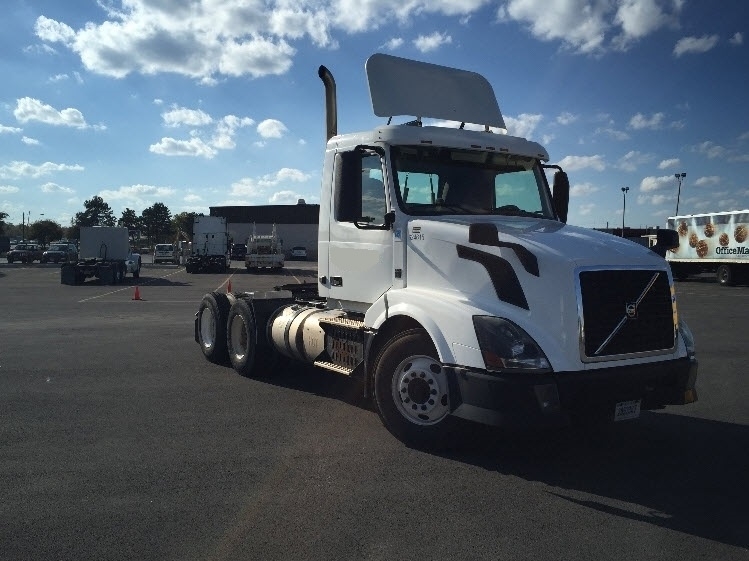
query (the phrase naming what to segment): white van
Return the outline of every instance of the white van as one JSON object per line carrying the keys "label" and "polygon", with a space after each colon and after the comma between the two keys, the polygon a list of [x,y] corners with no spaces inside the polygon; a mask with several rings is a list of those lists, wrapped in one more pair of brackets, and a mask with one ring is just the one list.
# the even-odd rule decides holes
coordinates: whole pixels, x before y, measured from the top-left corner
{"label": "white van", "polygon": [[153,259],[153,263],[166,262],[171,263],[175,262],[174,248],[173,244],[156,244],[154,248]]}

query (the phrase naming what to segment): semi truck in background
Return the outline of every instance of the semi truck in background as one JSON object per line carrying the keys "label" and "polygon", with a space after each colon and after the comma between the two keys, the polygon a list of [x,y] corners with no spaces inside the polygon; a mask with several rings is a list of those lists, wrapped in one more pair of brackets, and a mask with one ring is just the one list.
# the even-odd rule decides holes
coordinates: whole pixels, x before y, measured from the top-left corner
{"label": "semi truck in background", "polygon": [[193,226],[193,233],[191,249],[191,255],[185,260],[186,273],[221,272],[226,272],[230,269],[229,242],[229,230],[226,218],[213,216],[195,216]]}
{"label": "semi truck in background", "polygon": [[277,231],[276,224],[273,224],[271,234],[258,234],[255,223],[253,225],[252,232],[246,243],[245,266],[247,270],[257,270],[262,268],[279,269],[284,267],[284,257],[283,242],[279,237]]}
{"label": "semi truck in background", "polygon": [[95,227],[80,227],[80,234],[78,260],[74,263],[66,263],[61,266],[61,284],[75,285],[84,283],[88,278],[97,278],[101,284],[120,284],[129,272],[135,279],[139,278],[141,267],[141,255],[131,251],[128,228],[121,227],[93,226]]}
{"label": "semi truck in background", "polygon": [[679,235],[679,243],[678,247],[668,251],[666,257],[670,265],[674,277],[678,279],[701,273],[715,273],[718,284],[725,286],[749,282],[749,244],[747,240],[749,236],[749,209],[669,217],[666,227],[677,231]]}
{"label": "semi truck in background", "polygon": [[[389,121],[368,132],[338,135],[335,82],[331,73],[322,65],[318,72],[326,91],[327,142],[322,170],[316,283],[287,284],[269,292],[210,292],[203,297],[195,316],[195,339],[208,361],[229,363],[243,376],[269,375],[277,357],[286,357],[361,380],[363,396],[371,397],[383,423],[394,436],[418,446],[440,446],[451,433],[456,417],[506,427],[549,427],[582,420],[615,421],[637,418],[642,410],[695,402],[697,367],[692,334],[678,315],[673,280],[667,262],[657,252],[612,235],[567,225],[569,182],[561,167],[547,165],[548,152],[536,142],[491,131],[506,128],[490,82],[476,73],[376,53],[365,64],[374,114]],[[660,230],[658,252],[678,245],[676,231]],[[424,118],[455,122],[454,126],[427,126]],[[398,115],[412,119],[402,124],[390,124]],[[555,172],[551,191],[545,172]]]}

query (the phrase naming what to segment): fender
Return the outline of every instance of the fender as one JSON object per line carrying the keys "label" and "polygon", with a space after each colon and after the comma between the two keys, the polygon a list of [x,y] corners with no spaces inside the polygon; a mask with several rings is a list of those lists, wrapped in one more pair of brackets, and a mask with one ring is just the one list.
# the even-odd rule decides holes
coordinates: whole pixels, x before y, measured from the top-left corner
{"label": "fender", "polygon": [[[473,314],[486,313],[467,304],[464,295],[455,295],[445,292],[412,288],[392,289],[382,295],[368,310],[365,316],[365,325],[377,330],[389,319],[396,316],[408,316],[419,322],[429,334],[436,348],[440,361],[446,364],[455,364],[459,362],[452,345],[457,344],[476,351],[476,358],[481,359],[472,319]],[[476,364],[462,364],[466,366],[483,367],[483,361]]]}

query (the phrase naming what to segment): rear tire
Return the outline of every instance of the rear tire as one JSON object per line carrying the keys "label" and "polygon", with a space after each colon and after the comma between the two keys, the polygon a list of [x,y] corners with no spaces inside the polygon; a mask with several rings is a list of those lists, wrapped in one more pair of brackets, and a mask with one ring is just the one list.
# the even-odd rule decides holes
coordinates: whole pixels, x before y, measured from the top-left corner
{"label": "rear tire", "polygon": [[730,265],[726,264],[721,264],[718,268],[716,272],[716,276],[718,283],[722,286],[732,286],[734,283],[734,279],[733,270]]}
{"label": "rear tire", "polygon": [[225,293],[213,292],[205,295],[201,302],[198,313],[198,341],[204,355],[208,360],[217,364],[226,364],[228,360],[227,337],[226,329],[230,306],[228,298]]}
{"label": "rear tire", "polygon": [[374,378],[375,400],[379,415],[386,428],[396,437],[409,445],[434,449],[447,445],[453,432],[454,423],[449,414],[449,401],[448,384],[443,365],[439,362],[435,348],[427,332],[421,328],[404,331],[397,335],[383,347],[374,364]]}
{"label": "rear tire", "polygon": [[252,310],[246,300],[240,299],[232,305],[228,315],[226,331],[227,331],[227,346],[229,358],[232,366],[240,375],[247,377],[253,376],[256,372],[255,366],[257,350],[257,328]]}

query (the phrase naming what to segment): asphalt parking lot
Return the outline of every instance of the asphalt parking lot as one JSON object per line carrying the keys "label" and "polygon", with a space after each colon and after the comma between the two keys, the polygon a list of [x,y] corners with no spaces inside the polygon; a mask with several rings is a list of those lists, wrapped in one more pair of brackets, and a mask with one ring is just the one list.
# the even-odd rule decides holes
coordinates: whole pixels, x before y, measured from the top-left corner
{"label": "asphalt parking lot", "polygon": [[265,379],[246,379],[227,368],[206,362],[193,338],[193,317],[203,293],[214,290],[264,290],[285,282],[314,281],[316,270],[313,262],[287,262],[283,275],[251,274],[238,267],[226,274],[189,275],[177,265],[151,265],[147,257],[138,285],[141,300],[133,300],[136,282],[128,277],[122,286],[63,286],[56,266],[0,264],[3,316],[0,325],[0,560],[52,559],[225,560],[250,559],[529,559],[749,559],[749,385],[746,311],[749,307],[749,287],[721,288],[709,278],[676,283],[680,312],[694,331],[700,363],[699,403],[643,414],[640,420],[594,429],[568,429],[551,433],[512,435],[470,425],[458,450],[437,454],[406,448],[383,428],[376,414],[359,396],[359,386],[345,378],[293,364]]}

